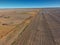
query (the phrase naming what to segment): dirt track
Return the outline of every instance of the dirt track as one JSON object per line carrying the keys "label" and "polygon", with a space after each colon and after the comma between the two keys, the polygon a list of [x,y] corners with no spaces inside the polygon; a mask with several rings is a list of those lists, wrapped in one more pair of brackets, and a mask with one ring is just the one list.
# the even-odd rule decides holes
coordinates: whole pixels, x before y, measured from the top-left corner
{"label": "dirt track", "polygon": [[[24,28],[24,31],[21,33],[19,31],[20,31],[20,27],[19,27],[20,25],[18,27],[17,29],[14,29],[17,30],[15,32],[18,31],[17,34],[14,35],[18,37],[13,40],[13,43],[11,43],[12,41],[10,42],[11,43],[11,45],[60,45],[60,9],[40,9],[40,11],[38,12],[38,14],[31,19],[31,21],[29,24],[26,28]],[[1,45],[8,45],[8,38],[6,43],[4,42],[4,44],[1,44]],[[13,39],[13,37],[11,39]],[[19,35],[18,32],[19,32]],[[19,28],[19,29],[18,28]],[[19,31],[18,31],[19,30]],[[11,36],[12,36],[12,35]],[[8,36],[9,37],[9,36]],[[4,41],[4,40],[3,41]],[[1,42],[0,42],[1,43]],[[3,43],[3,42],[2,43]]]}
{"label": "dirt track", "polygon": [[[21,33],[21,35],[18,36],[18,38],[12,44],[12,45],[60,45],[60,17],[59,17],[60,15],[57,15],[57,12],[56,13],[54,16],[53,12],[51,13],[50,10],[44,9],[38,13],[38,14],[32,19],[32,21],[29,26],[25,29],[25,31]],[[58,10],[57,11],[58,11]]]}

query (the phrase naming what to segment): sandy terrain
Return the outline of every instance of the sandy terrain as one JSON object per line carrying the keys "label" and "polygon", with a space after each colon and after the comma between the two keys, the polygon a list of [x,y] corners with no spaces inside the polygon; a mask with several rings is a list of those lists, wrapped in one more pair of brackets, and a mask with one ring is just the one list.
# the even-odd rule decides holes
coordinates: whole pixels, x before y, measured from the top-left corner
{"label": "sandy terrain", "polygon": [[28,10],[24,9],[1,9],[0,12],[0,39],[7,35],[10,31],[13,31],[11,30],[17,26],[15,25],[22,23],[23,21],[31,16],[31,17],[36,14],[36,13],[35,9],[26,9]]}
{"label": "sandy terrain", "polygon": [[60,45],[60,9],[56,8],[46,9],[48,8],[44,9],[43,9],[40,11],[39,12],[32,20],[32,21],[27,28],[25,28],[24,32],[21,32],[23,33],[19,35],[17,39],[16,37],[16,40],[10,45]]}

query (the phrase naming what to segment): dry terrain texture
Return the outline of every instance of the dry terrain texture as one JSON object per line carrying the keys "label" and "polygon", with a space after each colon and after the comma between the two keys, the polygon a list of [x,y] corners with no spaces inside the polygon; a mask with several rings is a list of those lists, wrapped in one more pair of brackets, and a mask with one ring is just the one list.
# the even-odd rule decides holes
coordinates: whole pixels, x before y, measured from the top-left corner
{"label": "dry terrain texture", "polygon": [[[10,32],[19,24],[20,24],[25,20],[29,18],[33,17],[33,15],[37,14],[35,12],[37,11],[32,10],[28,10],[24,9],[22,13],[22,9],[18,10],[19,9],[3,9],[1,10],[0,11],[0,38],[2,38],[8,34]],[[24,10],[25,10],[25,11],[24,12]]]}
{"label": "dry terrain texture", "polygon": [[14,45],[60,45],[60,9],[40,9],[40,10],[37,15],[33,18],[31,22],[27,28],[25,28],[24,32],[22,32],[21,36],[19,35],[17,39],[11,44]]}
{"label": "dry terrain texture", "polygon": [[[10,13],[11,12],[7,13],[5,11],[4,10],[2,11],[1,16],[3,17],[0,17],[1,21],[0,20],[1,28],[0,26],[1,31],[0,29],[1,36],[2,35],[6,34],[3,32],[7,32],[11,29],[13,29],[12,32],[8,33],[5,37],[1,38],[0,43],[0,45],[60,45],[60,8],[53,8],[49,9],[45,8],[47,9],[15,9],[11,10],[13,9],[9,10],[12,12]],[[4,14],[3,11],[5,12]],[[12,22],[11,24],[9,23]],[[9,24],[4,24],[7,23]]]}

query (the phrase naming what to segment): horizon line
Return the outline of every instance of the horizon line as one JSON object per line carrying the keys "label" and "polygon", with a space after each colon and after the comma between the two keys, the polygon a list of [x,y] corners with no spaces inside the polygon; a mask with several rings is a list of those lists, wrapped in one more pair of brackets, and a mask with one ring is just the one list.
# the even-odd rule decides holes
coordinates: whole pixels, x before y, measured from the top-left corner
{"label": "horizon line", "polygon": [[24,8],[60,8],[60,7],[13,7],[5,8],[7,7],[3,8],[0,8],[1,9],[13,9]]}

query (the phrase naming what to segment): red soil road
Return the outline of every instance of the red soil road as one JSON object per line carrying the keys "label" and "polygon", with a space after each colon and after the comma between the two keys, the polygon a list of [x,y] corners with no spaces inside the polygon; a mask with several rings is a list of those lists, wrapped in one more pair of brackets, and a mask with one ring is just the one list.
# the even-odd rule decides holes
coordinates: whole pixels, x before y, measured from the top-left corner
{"label": "red soil road", "polygon": [[[41,11],[38,13],[38,15],[35,16],[34,18],[32,19],[32,21],[29,26],[19,35],[18,38],[12,43],[12,45],[60,45],[60,35],[59,35],[60,34],[60,23],[59,22],[60,20],[59,20],[60,18],[56,15],[55,16],[52,16],[53,14],[51,15],[49,13],[47,13],[48,11],[47,9],[45,10],[43,9],[43,11]],[[55,17],[58,17],[58,18],[55,18]],[[47,11],[46,10],[47,10]],[[53,13],[53,12],[52,13]]]}

